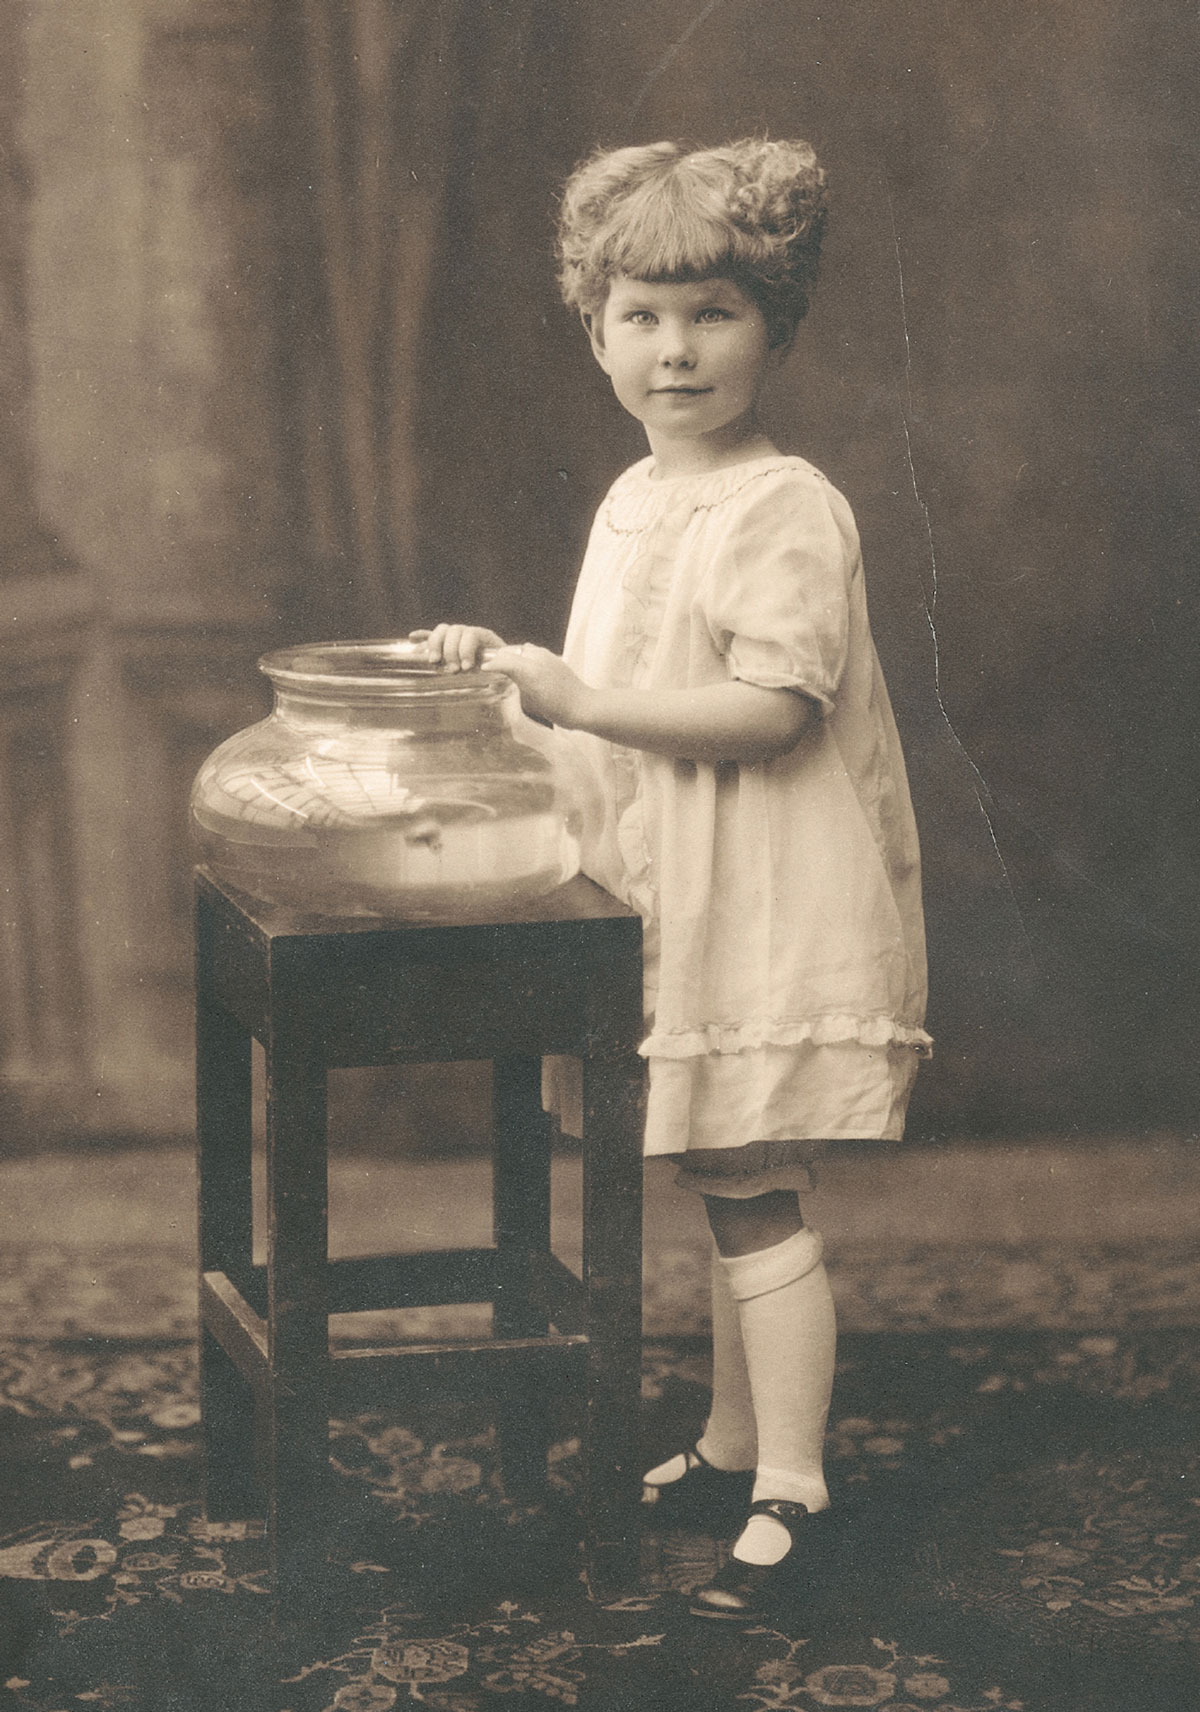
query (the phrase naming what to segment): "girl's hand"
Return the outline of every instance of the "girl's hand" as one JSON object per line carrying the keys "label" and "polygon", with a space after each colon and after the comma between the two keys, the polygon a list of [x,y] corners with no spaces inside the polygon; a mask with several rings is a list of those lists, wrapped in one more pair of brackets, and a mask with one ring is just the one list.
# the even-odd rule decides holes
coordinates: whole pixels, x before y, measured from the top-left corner
{"label": "girl's hand", "polygon": [[587,686],[556,654],[532,644],[511,647],[503,646],[485,661],[485,669],[500,671],[511,677],[518,685],[523,709],[528,714],[566,728],[576,727],[581,724],[588,692]]}
{"label": "girl's hand", "polygon": [[431,629],[418,629],[409,633],[409,640],[423,643],[424,654],[432,663],[441,664],[447,672],[468,671],[476,669],[483,664],[482,651],[504,647],[503,639],[494,632],[484,627],[442,623]]}

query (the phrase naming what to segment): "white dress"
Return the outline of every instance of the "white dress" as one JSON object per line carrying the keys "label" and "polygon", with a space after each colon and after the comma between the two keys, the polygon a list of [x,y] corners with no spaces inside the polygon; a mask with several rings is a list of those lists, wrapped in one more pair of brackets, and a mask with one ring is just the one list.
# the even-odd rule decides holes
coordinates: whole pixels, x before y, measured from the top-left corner
{"label": "white dress", "polygon": [[737,680],[808,695],[820,713],[790,753],[753,765],[694,763],[617,746],[583,732],[567,733],[598,779],[605,813],[584,854],[584,872],[639,911],[645,930],[645,1039],[640,1050],[650,1063],[645,1153],[670,1154],[806,1139],[899,1138],[918,1057],[927,1053],[925,956],[918,845],[901,749],[869,627],[857,531],[846,500],[805,460],[776,454],[698,476],[655,479],[650,457],[618,477],[598,511],[579,578],[563,653],[569,665],[592,686],[671,690]]}

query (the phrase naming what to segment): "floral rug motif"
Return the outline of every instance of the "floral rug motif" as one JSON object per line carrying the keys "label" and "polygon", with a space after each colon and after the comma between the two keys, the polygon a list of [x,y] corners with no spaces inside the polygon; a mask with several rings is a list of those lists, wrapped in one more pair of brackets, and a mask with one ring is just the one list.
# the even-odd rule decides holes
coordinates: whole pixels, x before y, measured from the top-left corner
{"label": "floral rug motif", "polygon": [[[34,1712],[379,1712],[411,1704],[455,1712],[757,1712],[761,1709],[879,1708],[885,1712],[1170,1712],[1189,1704],[1200,1664],[1200,1459],[1194,1433],[1200,1354],[1195,1333],[1167,1329],[1102,1335],[1074,1331],[852,1334],[843,1339],[827,1448],[839,1530],[827,1577],[776,1619],[745,1632],[689,1617],[686,1596],[721,1564],[728,1542],[700,1532],[646,1530],[640,1584],[607,1606],[589,1602],[580,1581],[572,1507],[579,1449],[573,1400],[548,1399],[555,1441],[546,1501],[522,1508],[503,1498],[486,1411],[429,1403],[411,1415],[367,1414],[335,1422],[331,1441],[340,1521],[320,1624],[273,1644],[261,1524],[204,1521],[192,1340],[12,1337],[0,1346],[0,1704]],[[706,1406],[707,1359],[700,1339],[649,1342],[644,1367],[647,1455],[696,1429]]]}

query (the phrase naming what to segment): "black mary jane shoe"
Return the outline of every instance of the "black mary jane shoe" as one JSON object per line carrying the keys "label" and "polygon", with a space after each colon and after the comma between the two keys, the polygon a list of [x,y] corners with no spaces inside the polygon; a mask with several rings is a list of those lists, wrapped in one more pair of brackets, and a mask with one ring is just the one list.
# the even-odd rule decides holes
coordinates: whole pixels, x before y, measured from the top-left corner
{"label": "black mary jane shoe", "polygon": [[803,1549],[801,1538],[812,1524],[812,1515],[804,1504],[787,1500],[763,1499],[750,1505],[749,1515],[769,1515],[783,1524],[793,1541],[783,1558],[771,1565],[756,1565],[730,1557],[711,1582],[693,1593],[689,1608],[692,1615],[711,1619],[745,1623],[758,1621],[772,1613],[789,1593],[795,1594],[802,1584],[801,1569]]}
{"label": "black mary jane shoe", "polygon": [[728,1471],[717,1468],[706,1460],[696,1446],[682,1452],[687,1464],[684,1474],[677,1480],[666,1484],[653,1486],[643,1482],[642,1504],[654,1507],[654,1521],[665,1525],[675,1522],[689,1522],[716,1528],[734,1515],[743,1513],[752,1491],[754,1471]]}

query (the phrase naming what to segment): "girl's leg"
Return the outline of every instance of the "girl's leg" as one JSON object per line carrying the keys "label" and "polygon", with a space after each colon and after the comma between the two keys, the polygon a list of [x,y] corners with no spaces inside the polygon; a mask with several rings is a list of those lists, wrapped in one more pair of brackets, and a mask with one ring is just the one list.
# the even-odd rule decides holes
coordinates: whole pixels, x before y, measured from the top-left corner
{"label": "girl's leg", "polygon": [[[821,1237],[805,1228],[793,1192],[777,1192],[745,1200],[705,1197],[722,1267],[737,1309],[757,1431],[757,1463],[753,1499],[783,1499],[804,1504],[813,1513],[829,1507],[823,1471],[824,1436],[833,1383],[836,1327],[832,1298],[821,1255]],[[769,1515],[754,1515],[734,1546],[734,1558],[763,1565],[779,1561],[789,1549],[791,1537],[782,1523]]]}
{"label": "girl's leg", "polygon": [[718,1252],[724,1258],[738,1257],[778,1245],[792,1236],[804,1227],[796,1193],[790,1190],[779,1190],[745,1199],[705,1194],[705,1207]]}
{"label": "girl's leg", "polygon": [[[713,1361],[712,1405],[697,1448],[705,1463],[721,1471],[751,1471],[758,1459],[754,1410],[741,1335],[738,1306],[732,1295],[718,1249],[713,1248],[711,1280]],[[643,1480],[646,1487],[669,1488],[685,1476],[695,1461],[686,1452],[677,1454],[644,1474]]]}
{"label": "girl's leg", "polygon": [[712,1370],[712,1405],[697,1449],[709,1463],[718,1468],[749,1471],[755,1467],[757,1459],[757,1436],[751,1388],[742,1341],[738,1306],[731,1292],[719,1251],[713,1246],[711,1286],[713,1355]]}

